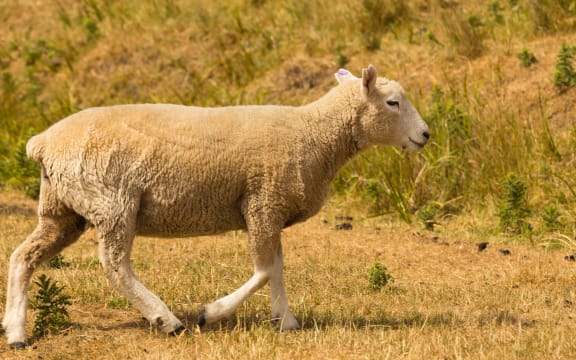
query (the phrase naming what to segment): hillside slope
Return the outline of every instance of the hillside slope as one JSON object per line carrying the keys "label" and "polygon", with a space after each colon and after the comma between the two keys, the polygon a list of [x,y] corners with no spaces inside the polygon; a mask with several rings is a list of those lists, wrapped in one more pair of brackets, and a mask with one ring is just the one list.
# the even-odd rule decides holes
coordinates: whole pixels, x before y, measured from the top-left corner
{"label": "hillside slope", "polygon": [[[0,4],[0,68],[2,83],[0,90],[0,183],[37,193],[37,168],[25,159],[23,150],[26,138],[73,112],[88,107],[124,103],[161,102],[208,106],[273,103],[299,105],[316,99],[335,84],[332,73],[344,66],[356,73],[372,62],[382,75],[401,81],[432,130],[433,143],[417,157],[388,149],[372,150],[342,171],[335,183],[333,192],[345,200],[360,201],[375,214],[397,212],[406,220],[423,209],[432,209],[439,218],[480,207],[494,210],[502,196],[502,181],[509,172],[517,173],[530,189],[527,195],[536,210],[553,205],[566,219],[561,226],[568,231],[576,200],[573,147],[576,142],[574,103],[576,92],[569,87],[559,88],[553,82],[561,45],[575,46],[575,10],[563,1],[527,2],[390,1],[386,0],[342,1],[335,4],[322,1],[237,0],[224,2],[194,1],[138,1],[116,2],[107,0],[9,1]],[[534,56],[537,62],[525,67],[517,55],[523,51]],[[535,211],[534,225],[541,221]]]}

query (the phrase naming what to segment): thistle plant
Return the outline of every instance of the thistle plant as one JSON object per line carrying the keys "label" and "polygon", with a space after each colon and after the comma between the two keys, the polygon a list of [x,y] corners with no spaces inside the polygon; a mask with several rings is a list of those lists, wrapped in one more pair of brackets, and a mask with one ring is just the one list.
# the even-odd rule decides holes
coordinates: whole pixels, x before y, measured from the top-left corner
{"label": "thistle plant", "polygon": [[44,274],[41,274],[38,279],[34,284],[38,287],[38,291],[30,303],[31,308],[38,311],[37,315],[34,322],[33,333],[36,337],[41,337],[51,333],[57,333],[67,328],[70,323],[70,317],[66,307],[71,304],[69,296],[63,293],[64,287],[59,285]]}
{"label": "thistle plant", "polygon": [[554,81],[555,86],[562,92],[564,92],[576,85],[576,72],[574,71],[573,64],[574,47],[569,47],[564,43],[563,43],[555,64]]}
{"label": "thistle plant", "polygon": [[525,197],[527,187],[526,183],[519,178],[516,174],[511,173],[507,175],[502,184],[505,191],[504,198],[498,210],[497,214],[500,219],[500,227],[503,232],[514,234],[520,234],[530,232],[532,229],[531,225],[526,221],[526,218],[530,217],[532,214]]}

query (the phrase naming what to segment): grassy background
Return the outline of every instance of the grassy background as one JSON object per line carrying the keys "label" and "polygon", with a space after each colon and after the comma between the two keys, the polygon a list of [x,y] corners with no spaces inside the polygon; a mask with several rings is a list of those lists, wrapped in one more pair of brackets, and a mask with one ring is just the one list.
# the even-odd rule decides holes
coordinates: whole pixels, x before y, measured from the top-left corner
{"label": "grassy background", "polygon": [[[297,314],[308,323],[304,334],[282,336],[267,327],[266,298],[251,301],[238,323],[214,332],[189,334],[184,340],[202,354],[231,356],[248,348],[263,359],[291,349],[300,349],[302,354],[325,354],[337,348],[335,357],[363,354],[374,357],[465,357],[472,354],[489,359],[513,351],[518,358],[538,354],[560,358],[575,353],[570,341],[574,275],[562,257],[575,249],[576,170],[575,73],[571,65],[576,41],[576,3],[569,0],[521,1],[377,0],[351,1],[241,0],[221,1],[6,0],[0,6],[0,185],[6,192],[3,210],[3,259],[28,234],[34,222],[29,203],[13,194],[13,188],[34,197],[38,187],[38,168],[24,157],[25,140],[63,117],[87,107],[125,103],[162,102],[206,106],[238,104],[302,104],[315,100],[335,84],[332,73],[343,66],[357,74],[369,63],[375,64],[380,74],[400,81],[431,128],[432,140],[421,154],[407,154],[395,149],[379,148],[368,151],[344,168],[335,181],[328,211],[352,213],[365,224],[375,221],[389,240],[370,243],[371,233],[341,236],[328,229],[317,234],[309,226],[292,236],[289,250],[287,266],[298,269],[288,290]],[[250,275],[240,235],[228,234],[214,250],[210,241],[175,243],[166,257],[188,255],[169,277],[160,281],[151,276],[169,265],[147,261],[149,254],[165,251],[162,240],[141,239],[143,248],[135,251],[134,268],[154,290],[192,324],[197,305],[229,292]],[[114,347],[111,337],[125,335],[124,343],[139,357],[138,343],[127,339],[134,328],[140,329],[141,340],[173,347],[175,358],[181,349],[166,339],[145,332],[134,310],[107,286],[93,255],[71,249],[72,267],[54,275],[77,297],[72,318],[90,317],[88,326],[97,345]],[[374,260],[378,252],[403,290],[372,298],[364,293],[365,272]],[[504,263],[498,252],[483,258],[469,248],[478,241],[521,247]],[[315,240],[320,256],[310,255],[302,237]],[[127,323],[117,319],[118,307],[127,313]],[[58,347],[62,337],[37,346]],[[271,354],[264,353],[264,341],[272,341]],[[229,281],[228,265],[234,267],[232,286]],[[464,245],[445,247],[436,243],[459,243]],[[109,312],[97,304],[112,304]],[[67,339],[81,342],[82,334]],[[91,307],[106,315],[93,315]],[[452,266],[461,273],[453,278]],[[412,232],[423,231],[424,240]],[[464,256],[457,248],[471,250]],[[517,182],[510,187],[511,173]],[[223,246],[230,240],[236,248]]]}
{"label": "grassy background", "polygon": [[563,45],[571,50],[575,44],[576,11],[573,1],[482,1],[473,3],[437,0],[401,2],[381,0],[327,2],[275,1],[154,1],[6,1],[0,8],[0,76],[0,183],[23,190],[33,196],[38,191],[37,167],[24,158],[25,140],[60,119],[85,107],[124,103],[163,102],[209,106],[270,103],[297,105],[312,101],[334,86],[333,73],[342,65],[357,73],[370,62],[384,75],[401,81],[432,130],[432,142],[422,154],[409,156],[394,149],[376,149],[366,153],[343,170],[335,182],[334,192],[343,202],[367,205],[374,216],[394,212],[407,222],[423,209],[427,218],[439,219],[479,209],[495,209],[503,195],[502,181],[513,171],[526,185],[533,234],[543,231],[541,209],[553,207],[559,215],[556,228],[571,235],[574,230],[573,213],[576,196],[573,147],[576,140],[573,103],[576,78],[568,51],[564,83],[555,86],[558,58]]}

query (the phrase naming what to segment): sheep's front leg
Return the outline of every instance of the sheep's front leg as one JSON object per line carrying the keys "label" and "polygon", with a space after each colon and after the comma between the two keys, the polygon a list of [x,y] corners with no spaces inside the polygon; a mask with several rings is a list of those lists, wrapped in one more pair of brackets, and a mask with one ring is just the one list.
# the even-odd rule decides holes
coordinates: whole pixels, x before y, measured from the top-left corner
{"label": "sheep's front leg", "polygon": [[300,329],[298,322],[289,309],[288,303],[283,280],[283,256],[281,243],[279,245],[270,275],[270,284],[272,308],[272,314],[273,318],[278,319],[281,331],[294,330]]}
{"label": "sheep's front leg", "polygon": [[272,306],[274,316],[280,320],[282,330],[294,329],[298,328],[298,323],[289,310],[282,279],[282,255],[280,241],[280,233],[281,227],[270,226],[270,222],[260,227],[261,222],[256,220],[253,222],[247,221],[249,234],[249,248],[254,264],[254,275],[236,291],[207,305],[200,311],[199,324],[201,326],[232,316],[241,303],[265,285],[267,281],[271,279]]}

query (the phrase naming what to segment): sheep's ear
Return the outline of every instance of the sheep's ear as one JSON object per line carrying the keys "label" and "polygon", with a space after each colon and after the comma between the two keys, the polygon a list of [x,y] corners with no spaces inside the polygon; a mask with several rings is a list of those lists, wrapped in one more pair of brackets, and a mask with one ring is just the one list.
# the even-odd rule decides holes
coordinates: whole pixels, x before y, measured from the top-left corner
{"label": "sheep's ear", "polygon": [[361,93],[363,98],[367,98],[371,94],[374,89],[376,83],[377,75],[376,69],[373,65],[369,65],[368,68],[362,69],[362,84]]}
{"label": "sheep's ear", "polygon": [[346,81],[352,80],[356,80],[359,79],[355,76],[349,71],[341,68],[334,74],[339,84],[340,84]]}

